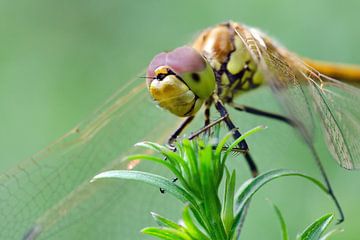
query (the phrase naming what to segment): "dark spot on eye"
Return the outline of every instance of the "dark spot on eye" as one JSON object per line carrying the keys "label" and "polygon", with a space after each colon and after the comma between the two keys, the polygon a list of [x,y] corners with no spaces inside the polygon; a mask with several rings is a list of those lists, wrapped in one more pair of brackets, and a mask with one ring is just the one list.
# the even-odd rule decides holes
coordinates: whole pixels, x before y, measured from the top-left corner
{"label": "dark spot on eye", "polygon": [[164,79],[167,75],[167,74],[160,73],[162,74],[158,74],[156,77],[156,79],[160,81]]}
{"label": "dark spot on eye", "polygon": [[191,75],[192,79],[196,82],[200,82],[200,77],[198,73],[192,73]]}

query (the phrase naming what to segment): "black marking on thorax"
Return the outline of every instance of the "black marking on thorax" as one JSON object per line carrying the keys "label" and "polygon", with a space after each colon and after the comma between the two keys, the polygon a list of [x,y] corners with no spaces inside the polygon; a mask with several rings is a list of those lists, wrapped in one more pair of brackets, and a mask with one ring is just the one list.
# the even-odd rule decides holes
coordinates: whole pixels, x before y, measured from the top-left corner
{"label": "black marking on thorax", "polygon": [[[253,77],[257,69],[251,69],[249,65],[251,61],[250,59],[246,61],[242,69],[237,73],[233,74],[228,71],[227,66],[230,60],[231,54],[236,51],[234,40],[234,34],[231,39],[231,42],[234,48],[233,50],[229,52],[225,60],[221,65],[219,70],[214,70],[217,84],[217,94],[221,97],[223,101],[227,102],[231,102],[235,93],[239,91],[245,91],[253,89],[260,85],[253,83]],[[224,85],[220,77],[225,73],[229,81],[228,85]],[[248,71],[250,74],[248,77],[244,78],[244,76]],[[245,90],[244,85],[248,82],[248,86]],[[227,90],[227,92],[224,96],[224,94]]]}

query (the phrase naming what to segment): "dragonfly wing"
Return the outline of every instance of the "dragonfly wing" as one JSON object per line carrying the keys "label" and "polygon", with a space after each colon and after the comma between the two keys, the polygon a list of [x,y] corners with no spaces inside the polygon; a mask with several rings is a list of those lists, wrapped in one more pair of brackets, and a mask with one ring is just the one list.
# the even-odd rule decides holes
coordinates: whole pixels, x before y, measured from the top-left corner
{"label": "dragonfly wing", "polygon": [[350,170],[360,168],[360,109],[357,105],[360,101],[360,90],[357,88],[346,84],[319,73],[319,77],[321,80],[321,84],[315,84],[313,79],[310,81],[313,87],[313,95],[324,129],[326,139],[331,153],[342,167]]}
{"label": "dragonfly wing", "polygon": [[274,46],[269,44],[257,30],[248,28],[235,24],[235,31],[241,38],[260,68],[264,76],[264,77],[282,106],[286,114],[297,126],[300,132],[307,142],[312,142],[314,129],[313,107],[309,97],[309,93],[307,87],[299,82],[298,78],[300,74],[299,72],[292,68],[286,57],[280,54]]}
{"label": "dragonfly wing", "polygon": [[284,108],[297,124],[300,131],[308,144],[312,144],[313,133],[315,124],[313,115],[317,112],[320,116],[321,124],[324,130],[327,143],[330,151],[339,164],[346,169],[356,169],[360,167],[360,143],[359,139],[360,133],[360,110],[356,107],[360,100],[360,91],[359,89],[330,78],[307,66],[299,58],[272,42],[268,37],[254,29],[249,30],[240,26],[237,31],[250,51],[258,62],[267,82],[270,86]]}
{"label": "dragonfly wing", "polygon": [[[0,227],[0,239],[24,239],[28,240],[39,239],[109,239],[115,236],[106,233],[125,232],[130,224],[126,225],[135,214],[133,210],[148,204],[138,202],[133,194],[138,191],[131,188],[132,184],[101,182],[89,183],[93,176],[105,170],[130,168],[134,166],[123,163],[122,158],[134,151],[133,144],[140,141],[147,140],[162,142],[168,135],[173,126],[177,122],[171,115],[156,108],[147,93],[146,86],[137,79],[128,82],[94,114],[52,145],[25,161],[11,170],[0,175],[0,212],[1,216]],[[128,218],[124,217],[123,211],[128,211]],[[158,189],[152,189],[157,195]],[[131,204],[129,197],[134,205]]]}

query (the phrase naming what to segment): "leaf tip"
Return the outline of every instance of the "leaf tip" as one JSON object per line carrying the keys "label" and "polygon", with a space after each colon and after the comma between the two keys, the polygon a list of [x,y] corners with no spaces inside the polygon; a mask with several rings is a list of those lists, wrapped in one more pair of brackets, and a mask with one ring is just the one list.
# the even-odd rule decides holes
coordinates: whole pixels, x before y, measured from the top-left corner
{"label": "leaf tip", "polygon": [[146,142],[142,141],[144,142],[139,142],[134,144],[135,147],[139,147],[144,145]]}
{"label": "leaf tip", "polygon": [[267,129],[269,127],[266,125],[260,125],[259,128],[262,129]]}
{"label": "leaf tip", "polygon": [[100,173],[96,175],[90,180],[90,183],[92,183],[98,180],[99,179],[104,177],[103,174],[104,173]]}

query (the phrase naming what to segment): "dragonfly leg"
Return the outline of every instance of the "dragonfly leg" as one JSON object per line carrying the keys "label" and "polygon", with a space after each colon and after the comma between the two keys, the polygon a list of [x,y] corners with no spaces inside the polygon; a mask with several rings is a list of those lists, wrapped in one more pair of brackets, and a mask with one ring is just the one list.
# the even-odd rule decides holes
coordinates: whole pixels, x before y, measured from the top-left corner
{"label": "dragonfly leg", "polygon": [[341,206],[337,199],[330,183],[329,179],[327,175],[324,167],[312,143],[307,143],[307,144],[309,147],[317,165],[324,180],[325,184],[327,188],[328,193],[333,200],[335,204],[335,205],[338,210],[340,217],[337,222],[337,224],[339,224],[343,222],[345,217]]}
{"label": "dragonfly leg", "polygon": [[[181,133],[191,122],[194,118],[194,116],[190,116],[188,117],[187,117],[173,133],[170,137],[167,142],[168,148],[175,152],[176,150],[175,146],[173,144],[174,142]],[[159,189],[161,193],[165,193],[165,190],[161,188]],[[176,178],[174,178],[173,181],[174,182],[178,179]],[[168,159],[165,156],[164,160]]]}
{"label": "dragonfly leg", "polygon": [[210,124],[210,108],[212,103],[211,100],[207,100],[205,103],[204,118],[204,127],[205,127]]}
{"label": "dragonfly leg", "polygon": [[[204,127],[208,126],[210,123],[210,108],[212,104],[212,103],[211,99],[206,100],[208,101],[205,101],[204,107],[205,105],[204,114]],[[206,132],[207,135],[210,135],[210,130],[209,128]]]}
{"label": "dragonfly leg", "polygon": [[255,108],[244,105],[233,103],[235,102],[230,102],[229,105],[235,109],[239,111],[241,111],[256,115],[266,117],[277,120],[281,121],[288,124],[293,127],[296,126],[295,122],[289,118],[285,116],[278,114],[265,111]]}
{"label": "dragonfly leg", "polygon": [[[188,138],[190,140],[198,136],[202,133],[207,131],[209,129],[223,121],[225,122],[228,128],[228,129],[233,131],[233,136],[236,140],[238,138],[242,135],[241,134],[237,129],[229,117],[229,115],[227,111],[219,99],[219,102],[215,100],[215,105],[219,112],[221,116],[221,117],[214,121],[210,123],[196,132],[190,135]],[[244,156],[247,162],[253,177],[256,177],[258,174],[257,166],[256,165],[248,151],[249,151],[247,144],[244,140],[238,144],[239,148],[236,151],[241,152]]]}
{"label": "dragonfly leg", "polygon": [[[233,135],[234,139],[240,138],[241,134],[237,129],[230,118],[228,113],[225,107],[221,101],[218,97],[219,96],[214,95],[214,103],[217,110],[220,113],[221,117],[224,117],[224,121],[227,126],[229,130],[233,130]],[[245,140],[244,140],[238,143],[238,145],[241,150],[244,150],[243,154],[246,160],[251,172],[252,176],[255,177],[259,174],[258,173],[257,167],[254,161],[249,153],[249,149],[247,144]]]}
{"label": "dragonfly leg", "polygon": [[194,118],[194,116],[191,116],[187,117],[173,133],[170,137],[167,142],[169,147],[171,148],[174,147],[173,144],[174,142],[181,133],[191,122]]}
{"label": "dragonfly leg", "polygon": [[195,132],[191,134],[188,138],[190,140],[191,140],[200,135],[200,134],[205,132],[217,124],[218,124],[223,121],[225,120],[225,119],[228,115],[224,116],[223,116],[212,122]]}

